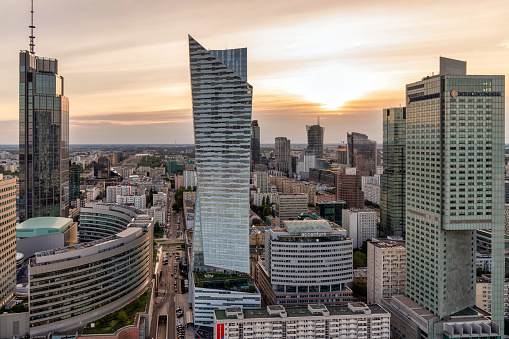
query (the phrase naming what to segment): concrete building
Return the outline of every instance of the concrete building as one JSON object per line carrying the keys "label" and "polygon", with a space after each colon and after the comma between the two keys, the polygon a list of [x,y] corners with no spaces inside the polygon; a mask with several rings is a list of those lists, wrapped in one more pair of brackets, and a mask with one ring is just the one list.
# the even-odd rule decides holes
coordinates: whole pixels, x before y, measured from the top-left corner
{"label": "concrete building", "polygon": [[341,145],[337,147],[336,152],[336,162],[341,165],[347,165],[348,163],[348,155],[347,146],[343,146]]}
{"label": "concrete building", "polygon": [[322,339],[343,338],[351,338],[364,339],[373,338],[386,339],[390,338],[390,314],[378,305],[368,305],[359,302],[338,306],[327,306],[320,304],[311,304],[301,307],[286,307],[279,305],[268,306],[264,309],[244,310],[239,307],[214,311],[214,338],[234,339],[255,338],[293,338],[297,339],[312,338]]}
{"label": "concrete building", "polygon": [[[104,204],[89,204],[86,209],[98,212],[94,215],[89,213],[80,223],[80,231],[83,227],[99,236],[98,240],[36,253],[35,257],[29,261],[29,290],[30,336],[43,335],[62,330],[78,329],[87,323],[100,318],[124,306],[139,296],[148,288],[153,273],[152,258],[153,249],[152,230],[153,224],[152,219],[139,210],[123,206]],[[102,223],[107,215],[110,224],[116,224],[116,229],[105,230]],[[127,224],[124,220],[131,220]],[[117,218],[121,214],[123,218]]]}
{"label": "concrete building", "polygon": [[189,187],[193,188],[193,187],[197,186],[197,176],[196,171],[183,171],[183,185],[186,189]]}
{"label": "concrete building", "polygon": [[352,240],[347,238],[345,229],[333,228],[328,220],[299,220],[297,221],[285,221],[283,229],[273,229],[265,231],[265,261],[259,260],[256,280],[263,297],[264,304],[269,305],[279,304],[286,305],[305,305],[312,303],[334,304],[351,302],[352,292],[347,286],[352,280]]}
{"label": "concrete building", "polygon": [[[466,75],[466,62],[440,57],[440,74],[407,85],[407,134],[413,137],[407,141],[406,160],[406,220],[407,272],[406,295],[441,319],[471,307],[475,304],[475,276],[476,230],[492,229],[493,287],[492,320],[503,330],[504,228],[504,123],[505,119],[504,100],[504,75]],[[430,121],[436,121],[436,129],[428,131]],[[475,133],[466,126],[476,123]]]}
{"label": "concrete building", "polygon": [[258,206],[262,205],[264,198],[267,204],[267,200],[269,205],[270,204],[271,204],[276,201],[275,200],[276,193],[258,193],[254,192],[256,193],[252,193],[252,196],[253,204]]}
{"label": "concrete building", "polygon": [[[189,35],[189,51],[194,124],[196,165],[198,179],[196,211],[192,245],[189,300],[193,304],[194,324],[200,326],[213,326],[213,309],[239,305],[250,307],[258,307],[261,298],[250,278],[249,239],[250,159],[252,96],[253,87],[247,82],[247,49],[207,50]],[[223,275],[213,281],[202,277],[226,272],[239,279],[228,278],[226,283]]]}
{"label": "concrete building", "polygon": [[405,155],[406,149],[406,107],[383,109],[383,172],[381,190],[380,214],[381,218],[380,232],[382,236],[405,236],[405,217],[406,213],[405,202],[405,171],[406,159]]}
{"label": "concrete building", "polygon": [[[485,275],[476,278],[476,306],[486,311],[486,312],[491,313],[492,299],[492,294],[491,275]],[[509,279],[505,278],[504,283],[504,296],[503,300],[504,306],[504,319],[509,319]]]}
{"label": "concrete building", "polygon": [[312,151],[316,158],[320,159],[324,157],[323,151],[324,133],[325,127],[320,126],[319,121],[317,125],[306,125],[308,143],[307,150]]}
{"label": "concrete building", "polygon": [[123,196],[117,195],[116,198],[116,203],[118,204],[134,206],[135,208],[144,209],[146,208],[146,197],[145,195],[137,196],[131,195],[127,196]]}
{"label": "concrete building", "polygon": [[277,171],[286,173],[290,175],[292,174],[290,153],[291,149],[290,141],[285,137],[275,137],[275,170]]}
{"label": "concrete building", "polygon": [[14,295],[16,284],[16,196],[16,179],[4,179],[2,174],[0,174],[0,239],[3,239],[0,243],[0,308],[10,301]]}
{"label": "concrete building", "polygon": [[281,221],[293,220],[297,220],[299,215],[303,213],[307,212],[308,201],[309,199],[308,195],[303,193],[299,194],[292,194],[278,193],[275,197],[276,222],[276,226],[282,226]]}
{"label": "concrete building", "polygon": [[310,172],[317,167],[317,160],[316,156],[314,152],[310,150],[303,150],[299,156],[297,161],[296,172],[300,179],[306,179],[310,178]]}
{"label": "concrete building", "polygon": [[269,182],[269,176],[267,172],[256,172],[254,173],[253,174],[253,184],[255,188],[258,193],[268,193],[272,192],[271,186]]}
{"label": "concrete building", "polygon": [[109,203],[115,203],[116,201],[116,197],[117,195],[126,196],[131,195],[133,192],[134,187],[125,185],[118,185],[114,186],[110,186],[106,187],[106,202]]}
{"label": "concrete building", "polygon": [[362,190],[364,193],[364,198],[365,200],[377,205],[380,206],[381,200],[380,201],[381,195],[381,176],[377,174],[373,176],[366,176],[362,177]]}
{"label": "concrete building", "polygon": [[388,299],[395,295],[403,295],[405,291],[406,254],[405,243],[403,240],[380,239],[374,239],[368,243],[367,250],[367,303],[381,303],[382,299]]}
{"label": "concrete building", "polygon": [[509,235],[509,204],[507,203],[505,203],[504,212],[505,230],[505,235]]}
{"label": "concrete building", "polygon": [[36,56],[32,47],[30,51],[20,51],[19,58],[19,204],[19,218],[20,223],[33,217],[51,216],[58,217],[67,217],[69,213],[69,100],[64,95],[64,78],[58,74],[58,60]]}
{"label": "concrete building", "polygon": [[158,206],[154,206],[149,209],[142,209],[143,211],[153,219],[154,224],[159,223],[159,225],[164,226],[166,225],[167,217],[167,208],[165,207]]}
{"label": "concrete building", "polygon": [[353,240],[353,249],[361,248],[364,241],[374,239],[377,235],[377,212],[369,208],[359,209],[353,208],[355,209],[347,209],[342,211],[342,227],[347,230],[347,236]]}
{"label": "concrete building", "polygon": [[16,245],[18,253],[22,253],[26,258],[30,258],[37,252],[63,247],[78,243],[78,225],[71,218],[50,217],[35,217],[27,220],[16,226],[16,236],[18,239]]}
{"label": "concrete building", "polygon": [[159,193],[153,194],[153,198],[152,205],[155,206],[167,206],[168,202],[168,196],[167,194],[162,192],[157,192]]}

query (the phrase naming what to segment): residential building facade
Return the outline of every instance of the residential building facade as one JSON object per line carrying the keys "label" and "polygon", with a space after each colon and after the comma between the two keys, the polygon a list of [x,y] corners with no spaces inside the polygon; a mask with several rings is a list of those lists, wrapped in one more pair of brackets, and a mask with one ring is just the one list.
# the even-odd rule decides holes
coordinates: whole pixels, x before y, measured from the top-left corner
{"label": "residential building facade", "polygon": [[363,241],[371,240],[377,236],[377,214],[374,210],[366,208],[360,209],[355,208],[351,209],[342,210],[342,226],[347,232],[347,236],[353,240],[353,249],[362,248]]}
{"label": "residential building facade", "polygon": [[16,287],[16,178],[4,179],[2,174],[0,174],[0,239],[3,239],[0,243],[0,308],[10,301],[14,295]]}

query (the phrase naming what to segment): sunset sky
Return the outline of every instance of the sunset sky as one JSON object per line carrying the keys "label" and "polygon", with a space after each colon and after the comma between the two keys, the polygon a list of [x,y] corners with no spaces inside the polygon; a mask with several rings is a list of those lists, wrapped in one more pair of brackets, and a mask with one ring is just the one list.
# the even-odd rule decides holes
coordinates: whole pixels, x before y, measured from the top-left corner
{"label": "sunset sky", "polygon": [[[253,119],[259,120],[262,143],[273,143],[276,136],[286,136],[294,143],[306,143],[305,124],[314,124],[318,116],[325,129],[325,143],[338,143],[346,140],[346,133],[353,131],[368,134],[373,140],[382,141],[382,109],[405,104],[404,85],[438,71],[439,55],[467,61],[468,74],[509,74],[509,1],[416,1],[270,0],[243,1],[229,0],[198,1],[134,0],[35,0],[36,55],[59,59],[59,74],[65,77],[65,93],[70,101],[70,144],[145,143],[194,143],[193,135],[187,33],[208,49],[248,47],[248,80],[254,88]],[[0,144],[17,144],[18,138],[18,51],[28,48],[30,0],[1,0],[0,5],[0,132]],[[509,127],[505,137],[509,142]]]}

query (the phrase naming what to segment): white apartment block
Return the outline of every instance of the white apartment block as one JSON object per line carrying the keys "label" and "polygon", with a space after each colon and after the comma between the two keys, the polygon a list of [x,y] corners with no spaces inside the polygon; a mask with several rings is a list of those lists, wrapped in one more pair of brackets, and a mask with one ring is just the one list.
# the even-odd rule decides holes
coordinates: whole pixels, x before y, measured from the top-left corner
{"label": "white apartment block", "polygon": [[153,195],[153,206],[167,206],[168,199],[167,194],[162,192],[158,192],[158,193]]}
{"label": "white apartment block", "polygon": [[368,242],[367,251],[367,303],[381,303],[382,298],[389,299],[393,295],[402,295],[405,291],[406,250],[405,245],[405,241],[401,240],[381,239],[375,239],[372,241]]}
{"label": "white apartment block", "polygon": [[116,203],[119,204],[126,205],[130,205],[140,209],[145,209],[146,207],[146,197],[145,195],[139,196],[135,196],[131,195],[127,196],[117,195],[116,198]]}
{"label": "white apartment block", "polygon": [[[482,308],[487,312],[491,313],[492,299],[492,295],[491,288],[492,290],[491,280],[491,275],[484,275],[476,279],[476,306]],[[504,284],[504,318],[509,320],[509,279],[505,279]]]}
{"label": "white apartment block", "polygon": [[197,186],[197,176],[196,171],[183,171],[183,186],[186,188],[190,186],[192,188],[195,186]]}
{"label": "white apartment block", "polygon": [[253,184],[255,187],[258,193],[267,193],[271,192],[271,188],[269,182],[269,177],[267,172],[255,172],[253,175]]}
{"label": "white apartment block", "polygon": [[85,191],[90,192],[90,200],[93,201],[97,199],[97,198],[100,194],[100,189],[97,187],[93,187],[85,189],[87,190]]}
{"label": "white apartment block", "polygon": [[362,191],[364,192],[365,200],[375,204],[380,205],[380,190],[381,176],[377,174],[373,176],[362,176]]}
{"label": "white apartment block", "polygon": [[491,254],[487,253],[481,253],[477,252],[476,255],[476,268],[480,267],[481,268],[485,270],[492,271],[492,259]]}
{"label": "white apartment block", "polygon": [[275,199],[276,194],[274,193],[262,193],[252,192],[252,196],[253,204],[258,206],[262,205],[264,197],[266,201],[267,204],[267,199],[269,204],[273,203]]}
{"label": "white apartment block", "polygon": [[183,200],[186,201],[192,201],[196,206],[197,196],[197,192],[195,191],[184,191],[183,194]]}
{"label": "white apartment block", "polygon": [[315,338],[319,339],[340,338],[355,338],[360,339],[375,338],[379,339],[390,338],[390,314],[379,305],[368,305],[358,302],[340,306],[327,306],[320,304],[310,304],[306,307],[284,307],[280,305],[268,306],[264,309],[243,310],[240,306],[214,311],[214,338],[234,339],[255,338],[289,338],[302,339]]}
{"label": "white apartment block", "polygon": [[132,187],[130,186],[126,186],[118,185],[116,186],[108,186],[106,189],[106,202],[109,203],[115,203],[116,201],[116,197],[117,195],[126,196],[131,195],[131,191]]}
{"label": "white apartment block", "polygon": [[364,241],[372,239],[377,236],[377,216],[376,211],[367,208],[361,209],[354,208],[352,209],[347,209],[342,211],[342,227],[347,230],[348,237],[353,240],[353,249],[361,248]]}
{"label": "white apartment block", "polygon": [[307,212],[308,206],[308,195],[303,193],[301,194],[293,194],[277,193],[275,197],[276,209],[276,226],[281,226],[281,221],[292,220],[297,220],[299,215],[303,213]]}
{"label": "white apartment block", "polygon": [[142,210],[148,214],[146,215],[148,215],[153,218],[153,222],[154,224],[158,222],[160,226],[164,226],[166,224],[167,218],[166,207],[154,206],[152,208],[148,209],[144,209]]}

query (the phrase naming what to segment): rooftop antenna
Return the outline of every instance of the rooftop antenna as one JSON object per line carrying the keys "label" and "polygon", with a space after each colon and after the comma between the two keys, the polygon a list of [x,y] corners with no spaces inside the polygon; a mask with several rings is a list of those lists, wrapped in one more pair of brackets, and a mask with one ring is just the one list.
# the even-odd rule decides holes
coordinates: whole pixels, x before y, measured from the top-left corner
{"label": "rooftop antenna", "polygon": [[317,125],[320,126],[320,118],[318,115],[317,120]]}
{"label": "rooftop antenna", "polygon": [[35,48],[34,39],[35,39],[34,32],[34,27],[35,29],[34,22],[34,11],[33,0],[31,0],[31,25],[28,27],[31,29],[31,33],[29,37],[30,39],[30,45],[29,43],[31,53],[34,54],[34,46]]}

